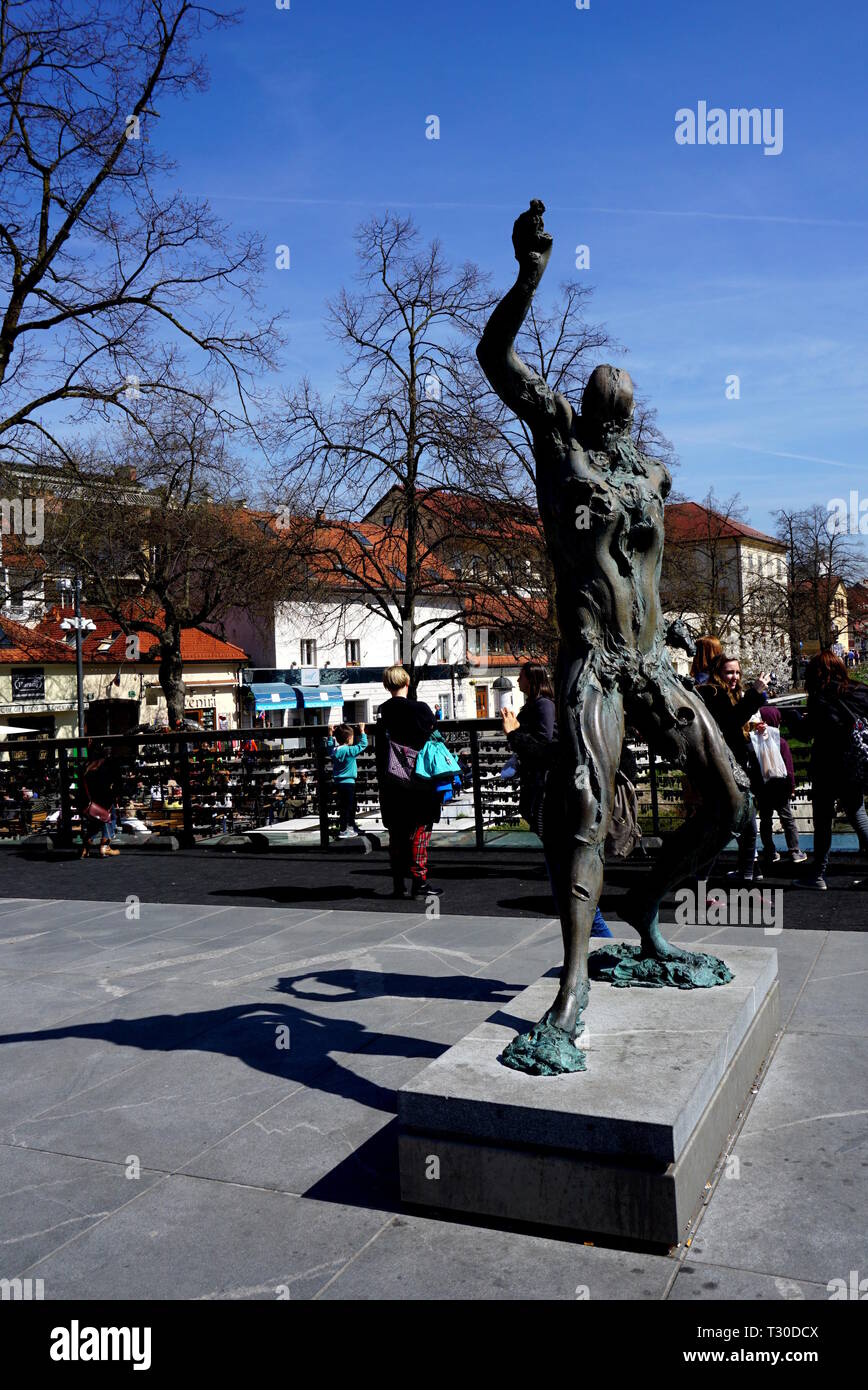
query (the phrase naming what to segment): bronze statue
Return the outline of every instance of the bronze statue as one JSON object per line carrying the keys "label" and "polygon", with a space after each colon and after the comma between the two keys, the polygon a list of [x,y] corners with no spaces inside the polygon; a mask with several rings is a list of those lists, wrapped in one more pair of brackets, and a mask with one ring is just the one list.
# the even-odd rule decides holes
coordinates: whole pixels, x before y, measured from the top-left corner
{"label": "bronze statue", "polygon": [[493,389],[532,431],[539,510],[555,575],[560,646],[555,680],[560,738],[558,766],[549,774],[544,814],[544,841],[557,892],[566,957],[555,1003],[535,1028],[515,1039],[503,1054],[505,1064],[543,1075],[585,1069],[584,1055],[574,1042],[588,997],[588,941],[603,879],[604,852],[626,719],[659,754],[686,771],[703,798],[701,809],[670,838],[639,892],[629,894],[618,911],[640,934],[640,946],[614,946],[595,953],[599,976],[617,984],[674,985],[685,988],[724,983],[733,977],[721,961],[668,944],[658,930],[658,905],[665,892],[716,855],[742,823],[749,810],[748,785],[702,701],[675,676],[658,599],[664,537],[663,504],[672,484],[665,464],[642,454],[632,438],[633,390],[629,374],[606,364],[595,368],[586,384],[579,413],[519,358],[513,345],[550,259],[553,238],[543,229],[544,205],[536,199],[513,225],[513,244],[519,267],[518,279],[490,316],[476,354]]}

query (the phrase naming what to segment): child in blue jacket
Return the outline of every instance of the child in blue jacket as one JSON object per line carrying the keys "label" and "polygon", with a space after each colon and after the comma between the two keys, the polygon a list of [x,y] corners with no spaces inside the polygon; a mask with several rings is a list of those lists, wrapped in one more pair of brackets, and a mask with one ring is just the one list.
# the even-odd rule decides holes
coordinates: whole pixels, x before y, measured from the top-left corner
{"label": "child in blue jacket", "polygon": [[340,818],[339,838],[352,838],[361,833],[355,822],[356,798],[357,758],[368,747],[364,723],[359,723],[359,741],[355,742],[355,732],[352,726],[345,724],[329,727],[330,736],[327,745],[332,759],[333,773]]}

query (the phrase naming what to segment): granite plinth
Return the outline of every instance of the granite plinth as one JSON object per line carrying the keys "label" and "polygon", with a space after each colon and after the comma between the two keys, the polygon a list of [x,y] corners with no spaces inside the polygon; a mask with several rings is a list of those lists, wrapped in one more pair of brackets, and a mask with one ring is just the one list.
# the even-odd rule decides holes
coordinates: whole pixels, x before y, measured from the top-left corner
{"label": "granite plinth", "polygon": [[505,1067],[498,1058],[516,1031],[538,1020],[551,1003],[557,983],[544,976],[418,1074],[398,1095],[401,1196],[410,1204],[665,1244],[677,1243],[702,1199],[707,1183],[769,1049],[779,1024],[777,952],[761,947],[727,947],[724,955],[736,978],[714,990],[627,990],[593,982],[581,1044],[587,1055],[588,1071],[553,1077],[534,1077]]}

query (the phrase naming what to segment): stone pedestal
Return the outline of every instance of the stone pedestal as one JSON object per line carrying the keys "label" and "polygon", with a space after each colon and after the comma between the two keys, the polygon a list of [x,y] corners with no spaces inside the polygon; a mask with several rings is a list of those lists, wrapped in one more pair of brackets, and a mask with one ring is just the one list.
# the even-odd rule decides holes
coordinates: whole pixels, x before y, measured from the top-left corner
{"label": "stone pedestal", "polygon": [[708,1181],[771,1045],[779,1023],[777,952],[769,948],[727,947],[719,951],[736,976],[728,986],[696,990],[620,988],[593,982],[581,1045],[587,1054],[587,1072],[539,1078],[505,1068],[497,1058],[514,1035],[541,1017],[556,993],[556,976],[543,977],[418,1074],[398,1095],[401,1193],[406,1203],[666,1245],[678,1243],[701,1201]]}

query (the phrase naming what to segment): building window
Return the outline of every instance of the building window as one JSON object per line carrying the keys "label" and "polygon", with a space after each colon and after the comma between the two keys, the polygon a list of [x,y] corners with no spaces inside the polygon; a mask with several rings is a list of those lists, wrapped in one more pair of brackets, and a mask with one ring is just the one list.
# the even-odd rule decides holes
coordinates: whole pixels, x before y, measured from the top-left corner
{"label": "building window", "polygon": [[360,665],[360,639],[347,639],[345,642],[345,663],[348,667]]}
{"label": "building window", "polygon": [[443,719],[448,720],[452,718],[451,701],[451,696],[447,692],[438,696],[438,702],[441,708]]}
{"label": "building window", "polygon": [[437,640],[437,657],[438,661],[445,664],[449,663],[451,655],[450,653],[451,639],[448,637]]}
{"label": "building window", "polygon": [[7,601],[8,610],[11,615],[23,616],[26,610],[25,597],[25,591],[10,589]]}
{"label": "building window", "polygon": [[300,642],[300,664],[303,666],[317,666],[317,645],[315,639],[302,639]]}

